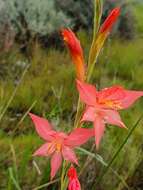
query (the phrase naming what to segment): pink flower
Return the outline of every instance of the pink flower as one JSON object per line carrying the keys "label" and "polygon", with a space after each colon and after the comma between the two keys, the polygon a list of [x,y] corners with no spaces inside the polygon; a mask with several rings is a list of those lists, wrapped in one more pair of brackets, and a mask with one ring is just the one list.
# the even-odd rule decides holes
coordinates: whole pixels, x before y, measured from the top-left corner
{"label": "pink flower", "polygon": [[85,77],[85,63],[83,53],[82,46],[81,48],[80,42],[77,38],[75,34],[71,31],[73,30],[67,29],[63,29],[62,32],[63,39],[67,45],[67,46],[69,50],[74,64],[75,64],[77,77],[79,80],[84,81]]}
{"label": "pink flower", "polygon": [[137,91],[125,90],[123,87],[119,86],[115,86],[108,88],[106,88],[98,92],[94,86],[77,80],[77,88],[79,92],[81,100],[86,104],[86,108],[81,120],[82,122],[84,121],[88,121],[93,122],[94,125],[96,146],[98,149],[100,141],[104,133],[106,123],[113,125],[116,125],[122,128],[125,128],[125,126],[121,119],[119,114],[117,110],[125,109],[132,105],[139,97],[143,96],[143,91]]}
{"label": "pink flower", "polygon": [[51,124],[45,119],[37,116],[31,113],[29,114],[35,126],[35,128],[40,137],[44,139],[47,142],[41,146],[34,154],[34,156],[51,156],[51,179],[54,177],[61,165],[62,161],[62,157],[64,157],[64,159],[73,163],[78,164],[78,162],[75,154],[73,150],[74,148],[83,144],[91,137],[94,135],[94,131],[91,129],[86,129],[80,128],[76,129],[68,135],[62,132],[58,132],[54,130],[53,129]]}
{"label": "pink flower", "polygon": [[71,166],[68,171],[69,184],[68,185],[68,190],[81,190],[80,182],[79,182],[75,168],[72,166]]}

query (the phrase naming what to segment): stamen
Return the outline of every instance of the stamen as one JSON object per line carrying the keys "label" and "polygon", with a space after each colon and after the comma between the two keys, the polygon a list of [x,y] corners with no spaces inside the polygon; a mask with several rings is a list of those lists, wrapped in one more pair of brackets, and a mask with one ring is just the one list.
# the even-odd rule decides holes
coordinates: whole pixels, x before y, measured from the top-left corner
{"label": "stamen", "polygon": [[57,142],[56,147],[57,152],[61,152],[62,145],[60,144],[62,143],[58,143]]}
{"label": "stamen", "polygon": [[100,104],[110,107],[108,108],[117,109],[121,109],[122,108],[121,103],[120,101],[116,100],[101,100],[103,101],[99,101],[99,105]]}

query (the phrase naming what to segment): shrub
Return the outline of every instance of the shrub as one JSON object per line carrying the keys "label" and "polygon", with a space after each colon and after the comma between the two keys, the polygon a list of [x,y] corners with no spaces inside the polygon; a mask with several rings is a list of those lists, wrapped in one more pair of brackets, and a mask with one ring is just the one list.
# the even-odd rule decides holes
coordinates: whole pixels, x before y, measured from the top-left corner
{"label": "shrub", "polygon": [[18,38],[22,41],[26,43],[28,40],[35,37],[35,35],[45,35],[53,33],[53,32],[62,27],[65,27],[70,26],[71,22],[70,18],[65,15],[61,10],[56,9],[54,1],[38,0],[26,0],[28,1],[20,0],[5,0],[7,1],[3,1],[4,11],[5,15],[8,19],[14,28]]}

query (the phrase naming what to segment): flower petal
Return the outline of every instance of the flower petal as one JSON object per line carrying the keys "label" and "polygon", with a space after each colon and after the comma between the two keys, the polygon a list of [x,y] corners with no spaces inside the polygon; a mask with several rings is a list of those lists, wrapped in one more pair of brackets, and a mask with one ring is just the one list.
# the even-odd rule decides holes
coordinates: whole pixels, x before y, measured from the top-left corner
{"label": "flower petal", "polygon": [[79,182],[78,178],[77,178],[70,180],[68,186],[68,190],[81,190],[80,182]]}
{"label": "flower petal", "polygon": [[54,146],[51,150],[50,152],[49,150],[49,146],[50,148],[51,143],[46,143],[42,145],[39,149],[35,151],[33,155],[36,156],[48,156],[53,153],[55,149],[54,150]]}
{"label": "flower petal", "polygon": [[125,96],[121,101],[121,105],[123,109],[127,108],[133,104],[136,100],[142,96],[143,96],[143,91],[139,91],[125,90]]}
{"label": "flower petal", "polygon": [[61,165],[62,161],[62,156],[60,152],[55,152],[52,157],[51,160],[51,179],[53,179]]}
{"label": "flower petal", "polygon": [[107,88],[101,90],[100,92],[99,90],[97,97],[98,95],[99,102],[102,102],[102,100],[108,100],[112,101],[119,100],[123,99],[125,96],[125,91],[123,87],[119,86],[115,86]]}
{"label": "flower petal", "polygon": [[78,80],[76,81],[77,85],[77,88],[79,92],[81,100],[88,105],[94,106],[96,103],[96,97],[97,93],[96,88],[92,85],[85,83],[82,82]]}
{"label": "flower petal", "polygon": [[87,121],[94,122],[96,114],[96,112],[95,107],[91,106],[87,106],[84,112],[82,117],[81,122]]}
{"label": "flower petal", "polygon": [[53,139],[52,135],[55,133],[52,129],[52,128],[51,124],[48,122],[49,121],[36,115],[31,113],[29,113],[30,116],[35,126],[36,130],[40,137],[41,137],[45,140],[47,141],[51,141],[52,137]]}
{"label": "flower petal", "polygon": [[94,129],[76,128],[78,129],[76,129],[72,132],[71,133],[68,137],[67,140],[64,141],[64,144],[68,146],[73,147],[79,146],[83,144],[87,141],[88,141],[88,139],[92,137],[93,135],[94,137]]}
{"label": "flower petal", "polygon": [[97,117],[96,116],[94,123],[95,135],[95,139],[96,147],[98,150],[100,142],[102,137],[104,133],[105,128],[105,124],[103,120],[101,119],[103,118]]}
{"label": "flower petal", "polygon": [[[112,104],[113,102],[113,110],[114,108],[114,107],[118,109],[123,109],[127,108],[133,104],[139,97],[143,96],[143,91],[137,91],[129,90],[125,90],[123,87],[119,86],[112,86],[114,87],[107,88],[102,90],[97,94],[100,105],[101,103],[105,103],[107,106],[108,108],[108,100],[109,102],[109,106],[110,104],[110,100],[111,102]],[[119,103],[119,107],[118,105]]]}
{"label": "flower petal", "polygon": [[62,152],[64,159],[69,161],[78,165],[78,162],[75,154],[73,150],[70,148],[66,146],[63,146]]}
{"label": "flower petal", "polygon": [[123,123],[119,114],[116,110],[105,110],[103,111],[102,112],[102,113],[106,123],[108,123],[112,125],[116,125],[122,128],[126,128],[125,124]]}

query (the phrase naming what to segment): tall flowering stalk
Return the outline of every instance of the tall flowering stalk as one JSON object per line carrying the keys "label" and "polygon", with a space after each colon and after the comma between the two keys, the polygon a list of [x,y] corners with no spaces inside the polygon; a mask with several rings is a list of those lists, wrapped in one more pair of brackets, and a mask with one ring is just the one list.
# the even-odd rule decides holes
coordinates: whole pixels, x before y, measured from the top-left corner
{"label": "tall flowering stalk", "polygon": [[[100,52],[106,39],[110,32],[112,27],[116,21],[120,13],[120,8],[117,8],[113,9],[107,18],[101,26],[100,25],[101,18],[102,14],[102,0],[95,0],[95,11],[94,22],[93,39],[89,54],[89,57],[87,65],[88,66],[85,66],[85,62],[83,57],[83,51],[82,49],[79,41],[71,30],[66,30],[68,29],[63,30],[62,33],[63,38],[66,43],[72,58],[73,62],[75,65],[76,69],[76,73],[78,80],[82,82],[85,81],[89,81],[92,75],[93,70],[95,65],[95,63]],[[77,108],[77,112],[75,117],[74,128],[80,127],[82,125],[81,124],[80,120],[85,121],[80,117],[82,116],[83,108],[84,108],[80,100],[79,98]],[[102,133],[100,132],[95,135],[97,139],[96,138],[96,143],[97,147],[98,147],[103,131]],[[87,67],[87,71],[85,71],[85,67],[86,67]],[[101,126],[99,122],[100,128]]]}
{"label": "tall flowering stalk", "polygon": [[[102,0],[94,0],[95,2],[94,30],[93,35],[93,39],[90,50],[87,65],[85,64],[86,62],[84,58],[83,50],[79,40],[71,29],[63,29],[61,33],[64,41],[69,51],[74,65],[75,65],[76,75],[77,80],[76,81],[77,90],[79,93],[79,99],[77,107],[77,112],[75,117],[75,121],[72,129],[69,134],[62,132],[55,131],[49,121],[45,119],[35,115],[31,113],[29,114],[35,126],[38,135],[46,142],[32,155],[37,156],[51,157],[51,179],[53,179],[59,170],[62,164],[61,185],[61,190],[64,190],[68,188],[68,190],[81,190],[80,182],[79,182],[76,171],[73,165],[70,167],[71,163],[79,166],[77,157],[74,151],[75,148],[87,142],[90,138],[94,136],[95,140],[96,148],[98,148],[102,138],[107,124],[115,125],[121,128],[126,128],[119,114],[119,110],[125,109],[132,105],[139,97],[143,96],[143,91],[127,90],[120,86],[114,86],[97,91],[94,85],[89,84],[98,56],[113,26],[118,18],[120,14],[120,8],[118,7],[113,9],[108,16],[101,26],[100,25],[101,18],[102,14]],[[90,129],[82,128],[82,123],[87,122],[93,122],[93,127]],[[68,183],[66,182],[68,177]]]}

